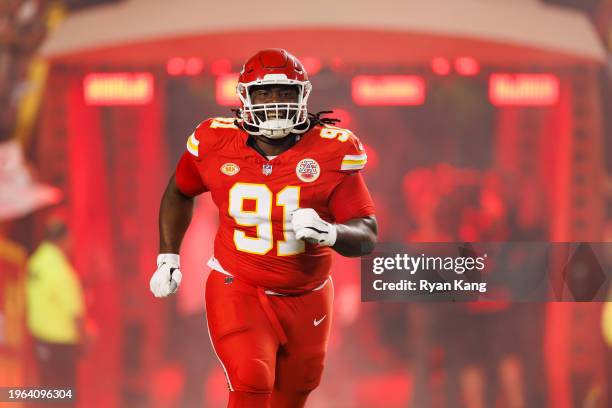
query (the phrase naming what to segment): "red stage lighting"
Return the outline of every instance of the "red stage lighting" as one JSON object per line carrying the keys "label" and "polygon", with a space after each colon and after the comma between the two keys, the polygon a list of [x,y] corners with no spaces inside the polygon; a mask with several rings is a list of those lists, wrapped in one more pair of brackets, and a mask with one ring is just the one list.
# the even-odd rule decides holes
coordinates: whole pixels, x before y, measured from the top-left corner
{"label": "red stage lighting", "polygon": [[445,58],[441,57],[437,57],[431,60],[431,68],[434,73],[441,76],[445,76],[449,74],[451,69],[451,67],[450,62]]}
{"label": "red stage lighting", "polygon": [[212,74],[217,76],[229,73],[231,73],[232,67],[232,62],[228,59],[221,59],[214,61],[211,65],[210,70]]}
{"label": "red stage lighting", "polygon": [[363,144],[365,150],[367,155],[367,166],[364,168],[367,170],[373,170],[377,168],[379,163],[379,155],[378,151],[373,148],[372,146],[365,144]]}
{"label": "red stage lighting", "polygon": [[492,74],[489,81],[489,97],[492,104],[496,106],[550,106],[556,104],[559,98],[559,82],[558,77],[552,74]]}
{"label": "red stage lighting", "polygon": [[339,119],[340,121],[338,124],[339,127],[346,128],[350,127],[352,122],[352,116],[346,109],[340,108],[332,108],[334,109],[330,109],[334,112],[328,116],[331,117]]}
{"label": "red stage lighting", "polygon": [[183,74],[185,70],[185,68],[186,62],[184,58],[179,57],[175,57],[168,60],[166,68],[167,69],[167,73],[172,76],[178,76]]}
{"label": "red stage lighting", "polygon": [[322,64],[320,60],[316,58],[312,57],[302,57],[298,59],[302,62],[302,63],[308,74],[309,75],[316,75],[320,70],[322,66]]}
{"label": "red stage lighting", "polygon": [[85,76],[83,85],[85,102],[89,105],[109,106],[118,105],[143,105],[149,103],[153,99],[154,87],[154,79],[152,73],[91,73]]}
{"label": "red stage lighting", "polygon": [[340,57],[332,57],[329,62],[329,65],[331,69],[335,72],[342,72],[346,67],[344,62],[342,58]]}
{"label": "red stage lighting", "polygon": [[376,105],[380,106],[389,105],[423,105],[425,98],[425,83],[422,77],[407,75],[393,75],[371,76],[361,75],[353,78],[352,83],[352,93],[353,101],[358,105]]}
{"label": "red stage lighting", "polygon": [[218,105],[225,106],[236,106],[240,104],[239,98],[236,93],[236,89],[239,73],[229,73],[218,76],[216,80],[216,100]]}
{"label": "red stage lighting", "polygon": [[480,66],[478,62],[474,58],[468,57],[460,57],[455,60],[455,69],[458,74],[465,76],[472,76],[477,75],[480,71]]}
{"label": "red stage lighting", "polygon": [[193,57],[186,59],[185,70],[185,74],[188,75],[192,76],[199,75],[203,70],[203,68],[204,64],[202,59],[194,57]]}

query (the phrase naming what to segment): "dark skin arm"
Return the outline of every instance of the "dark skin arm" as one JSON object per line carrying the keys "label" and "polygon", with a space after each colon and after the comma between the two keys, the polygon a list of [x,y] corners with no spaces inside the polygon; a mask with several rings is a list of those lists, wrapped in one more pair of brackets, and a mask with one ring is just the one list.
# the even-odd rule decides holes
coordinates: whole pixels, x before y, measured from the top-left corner
{"label": "dark skin arm", "polygon": [[159,253],[169,253],[178,254],[181,244],[183,238],[191,221],[194,204],[194,199],[181,193],[176,185],[174,174],[170,180],[162,198],[159,215],[160,247]]}
{"label": "dark skin arm", "polygon": [[375,246],[377,239],[377,222],[375,216],[359,218],[350,220],[342,224],[336,224],[337,230],[337,237],[336,242],[332,248],[341,255],[348,257],[356,257],[366,255],[372,252]]}

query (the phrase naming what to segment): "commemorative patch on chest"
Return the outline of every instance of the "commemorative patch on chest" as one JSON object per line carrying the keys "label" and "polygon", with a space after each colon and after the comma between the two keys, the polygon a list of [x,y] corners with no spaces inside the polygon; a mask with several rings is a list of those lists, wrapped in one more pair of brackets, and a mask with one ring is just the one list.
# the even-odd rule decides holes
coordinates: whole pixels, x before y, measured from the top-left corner
{"label": "commemorative patch on chest", "polygon": [[236,174],[240,171],[240,167],[237,164],[229,162],[224,164],[220,167],[220,171],[224,174],[228,176],[232,176]]}
{"label": "commemorative patch on chest", "polygon": [[313,159],[305,158],[298,163],[296,167],[296,174],[299,179],[304,182],[313,182],[319,178],[321,171],[319,164]]}

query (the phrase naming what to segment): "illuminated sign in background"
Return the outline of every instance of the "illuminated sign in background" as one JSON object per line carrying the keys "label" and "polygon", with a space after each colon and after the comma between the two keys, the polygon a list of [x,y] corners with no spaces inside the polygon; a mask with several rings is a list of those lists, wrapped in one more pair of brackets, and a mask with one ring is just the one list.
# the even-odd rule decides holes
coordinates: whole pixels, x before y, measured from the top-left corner
{"label": "illuminated sign in background", "polygon": [[555,75],[549,74],[491,74],[489,82],[489,98],[492,104],[496,106],[549,106],[557,103],[559,96],[559,80]]}
{"label": "illuminated sign in background", "polygon": [[152,73],[144,73],[92,73],[85,76],[84,81],[84,94],[85,102],[90,105],[110,106],[123,105],[143,105],[151,102],[154,94],[154,79]]}
{"label": "illuminated sign in background", "polygon": [[388,75],[372,76],[360,75],[353,78],[352,83],[352,93],[353,101],[358,105],[382,105],[386,106],[395,105],[420,105],[424,103],[425,99],[425,82],[422,77],[409,75]]}
{"label": "illuminated sign in background", "polygon": [[[489,100],[492,105],[500,107],[509,106],[536,107],[556,105],[559,98],[559,79],[556,75],[548,73],[494,73],[489,76]],[[427,96],[427,84],[424,76],[416,75],[357,75],[352,78],[351,89],[353,102],[360,106],[419,106],[425,103]],[[154,89],[154,78],[152,73],[144,72],[124,73],[91,73],[84,78],[85,101],[90,105],[140,105],[149,103],[153,99]],[[214,60],[207,64],[199,57],[173,57],[166,62],[166,71],[169,76],[197,76],[205,73],[215,78],[215,96],[217,104],[221,106],[239,106],[240,102],[236,94],[236,87],[239,74],[233,71],[232,61],[226,59]],[[432,73],[438,76],[447,76],[451,74],[462,76],[475,76],[481,73],[480,63],[475,59],[467,56],[453,59],[438,57],[432,59],[430,67]],[[317,74],[323,67],[323,63],[318,59],[311,57],[302,57],[303,61],[311,77]],[[338,62],[331,61],[327,67],[334,70]]]}

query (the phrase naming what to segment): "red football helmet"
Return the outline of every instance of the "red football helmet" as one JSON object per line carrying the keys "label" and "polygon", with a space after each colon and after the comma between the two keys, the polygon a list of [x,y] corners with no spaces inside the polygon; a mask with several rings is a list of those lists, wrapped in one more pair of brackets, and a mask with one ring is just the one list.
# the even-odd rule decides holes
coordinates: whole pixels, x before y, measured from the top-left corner
{"label": "red football helmet", "polygon": [[[242,105],[240,113],[246,131],[251,134],[265,136],[272,139],[276,139],[284,137],[291,133],[302,133],[306,131],[309,125],[307,107],[307,100],[311,90],[311,84],[302,63],[293,55],[282,49],[267,49],[259,52],[249,59],[242,68],[236,89]],[[298,88],[298,100],[294,103],[269,103],[253,104],[251,100],[251,87],[271,84],[292,85]]]}

